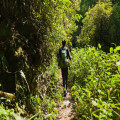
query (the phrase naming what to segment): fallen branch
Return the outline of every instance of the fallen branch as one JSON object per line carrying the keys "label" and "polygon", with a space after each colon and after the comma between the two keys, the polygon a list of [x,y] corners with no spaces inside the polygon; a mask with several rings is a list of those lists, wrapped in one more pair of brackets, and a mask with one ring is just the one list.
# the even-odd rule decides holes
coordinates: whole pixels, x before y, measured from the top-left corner
{"label": "fallen branch", "polygon": [[15,100],[15,95],[14,94],[1,91],[0,92],[0,97],[4,97],[8,99],[10,99],[10,101],[14,102]]}

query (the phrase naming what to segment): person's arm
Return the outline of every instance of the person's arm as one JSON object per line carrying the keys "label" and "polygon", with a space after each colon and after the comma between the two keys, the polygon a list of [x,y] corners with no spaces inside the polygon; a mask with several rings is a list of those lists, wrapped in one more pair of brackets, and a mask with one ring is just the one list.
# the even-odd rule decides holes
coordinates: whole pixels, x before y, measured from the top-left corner
{"label": "person's arm", "polygon": [[67,55],[70,60],[72,59],[72,56],[71,56],[69,51],[67,47]]}
{"label": "person's arm", "polygon": [[61,57],[61,49],[59,49],[58,56],[60,60]]}

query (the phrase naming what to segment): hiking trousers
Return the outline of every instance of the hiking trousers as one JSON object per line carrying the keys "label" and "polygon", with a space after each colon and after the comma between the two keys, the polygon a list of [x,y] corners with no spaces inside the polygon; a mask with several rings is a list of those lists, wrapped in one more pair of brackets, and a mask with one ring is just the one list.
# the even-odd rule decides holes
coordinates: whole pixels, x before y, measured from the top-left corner
{"label": "hiking trousers", "polygon": [[62,76],[63,82],[64,94],[67,94],[67,87],[68,75],[68,68],[61,68]]}

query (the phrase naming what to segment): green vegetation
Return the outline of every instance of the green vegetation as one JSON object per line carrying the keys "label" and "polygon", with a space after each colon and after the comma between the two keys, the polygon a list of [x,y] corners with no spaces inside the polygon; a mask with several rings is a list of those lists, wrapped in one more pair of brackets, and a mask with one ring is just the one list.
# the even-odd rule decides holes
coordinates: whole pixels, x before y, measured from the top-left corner
{"label": "green vegetation", "polygon": [[[74,84],[71,89],[72,91],[72,95],[74,99],[75,103],[75,110],[77,114],[76,118],[79,119],[97,119],[102,120],[102,119],[106,120],[111,119],[115,120],[119,119],[119,113],[120,105],[119,101],[120,99],[119,95],[120,89],[119,91],[120,85],[120,72],[120,62],[119,60],[120,56],[117,50],[120,50],[120,46],[113,50],[113,48],[110,49],[110,53],[107,53],[107,54],[100,50],[96,50],[95,47],[89,48],[91,47],[80,49],[74,49],[72,53],[74,58],[71,64],[71,70],[69,75],[69,79],[72,85],[74,81]],[[101,47],[100,44],[99,47]]]}
{"label": "green vegetation", "polygon": [[112,9],[111,4],[110,2],[106,3],[103,3],[101,2],[97,4],[96,3],[95,7],[91,8],[86,14],[86,16],[83,20],[83,26],[81,30],[80,39],[81,44],[86,44],[86,45],[90,44],[97,47],[98,43],[101,43],[102,47],[104,44],[106,48],[110,44],[108,40],[110,40],[109,31],[110,21],[110,17]]}
{"label": "green vegetation", "polygon": [[59,78],[59,72],[57,60],[57,53],[62,40],[66,40],[69,48],[72,54],[72,60],[70,64],[69,78],[69,82],[71,86],[71,91],[74,102],[74,109],[76,112],[76,119],[97,120],[119,120],[120,114],[120,101],[119,92],[120,66],[120,57],[119,53],[120,47],[120,0],[42,0],[18,0],[14,1],[2,0],[0,2],[0,75],[0,90],[5,92],[12,93],[16,96],[16,101],[7,100],[0,91],[0,118],[3,120],[20,119],[36,120],[38,119],[55,120],[58,113],[57,106],[58,102],[62,101],[63,99],[61,92],[58,86]]}

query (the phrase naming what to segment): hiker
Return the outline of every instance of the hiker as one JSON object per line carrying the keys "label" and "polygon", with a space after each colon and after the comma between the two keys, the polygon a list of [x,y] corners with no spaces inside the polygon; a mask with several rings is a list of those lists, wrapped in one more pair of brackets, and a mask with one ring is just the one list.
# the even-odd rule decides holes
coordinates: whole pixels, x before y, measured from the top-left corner
{"label": "hiker", "polygon": [[66,46],[66,41],[64,41],[66,40],[62,41],[62,46],[59,50],[58,55],[58,65],[61,69],[63,82],[64,93],[64,97],[66,97],[67,93],[67,87],[68,73],[68,67],[70,67],[69,62],[69,58],[71,61],[72,57],[70,55],[68,48]]}

